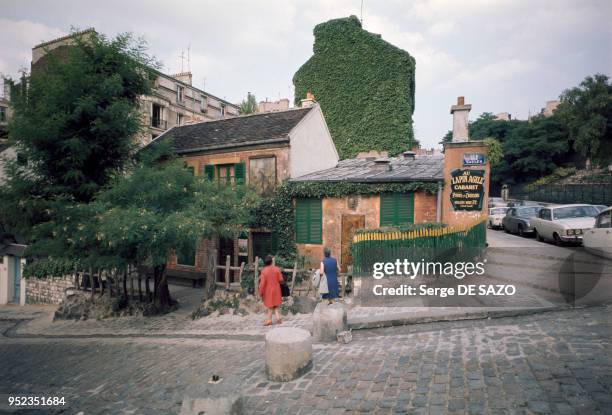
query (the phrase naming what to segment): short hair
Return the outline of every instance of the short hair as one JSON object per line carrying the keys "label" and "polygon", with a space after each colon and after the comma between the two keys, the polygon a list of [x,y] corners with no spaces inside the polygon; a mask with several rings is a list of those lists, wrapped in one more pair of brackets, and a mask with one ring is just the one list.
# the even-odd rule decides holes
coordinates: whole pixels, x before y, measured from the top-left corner
{"label": "short hair", "polygon": [[264,265],[269,266],[267,265],[272,265],[273,261],[273,257],[271,255],[267,255],[264,260]]}
{"label": "short hair", "polygon": [[331,249],[327,247],[326,246],[323,250],[324,256],[326,257],[330,257],[331,253]]}

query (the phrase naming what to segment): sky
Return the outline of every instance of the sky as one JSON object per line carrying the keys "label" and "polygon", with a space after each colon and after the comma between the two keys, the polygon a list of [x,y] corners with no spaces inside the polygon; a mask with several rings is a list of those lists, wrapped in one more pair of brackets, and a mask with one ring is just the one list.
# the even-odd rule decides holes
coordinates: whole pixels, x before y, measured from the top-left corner
{"label": "sky", "polygon": [[260,100],[287,97],[293,102],[292,76],[312,54],[314,25],[330,19],[355,15],[362,18],[364,29],[381,35],[383,39],[409,52],[416,60],[416,105],[414,117],[415,135],[424,147],[434,147],[452,126],[450,107],[462,95],[471,106],[470,120],[485,112],[510,112],[514,118],[525,119],[545,106],[546,101],[556,99],[563,90],[577,85],[587,76],[597,73],[612,74],[612,1],[608,0],[321,0],[225,0],[221,1],[67,0],[0,0],[0,74],[15,77],[21,68],[29,68],[32,48],[35,44],[68,34],[72,28],[82,29],[92,27],[109,36],[128,31],[148,42],[150,52],[161,61],[165,72],[176,73],[188,69],[192,71],[194,85],[231,102],[240,102],[250,91]]}

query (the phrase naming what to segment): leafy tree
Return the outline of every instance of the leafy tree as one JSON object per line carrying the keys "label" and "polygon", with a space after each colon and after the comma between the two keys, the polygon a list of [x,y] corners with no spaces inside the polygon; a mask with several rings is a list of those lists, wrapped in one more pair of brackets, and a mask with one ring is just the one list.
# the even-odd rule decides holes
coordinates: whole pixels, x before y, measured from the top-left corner
{"label": "leafy tree", "polygon": [[500,141],[491,137],[489,137],[484,140],[486,144],[487,144],[489,148],[488,153],[488,158],[491,166],[493,167],[499,164],[503,158],[503,147]]}
{"label": "leafy tree", "polygon": [[246,99],[241,102],[240,107],[240,113],[243,114],[249,114],[254,113],[258,111],[258,106],[257,101],[254,95],[249,92],[248,93]]}
{"label": "leafy tree", "polygon": [[163,166],[139,167],[127,177],[119,180],[114,186],[102,192],[94,203],[97,220],[94,224],[96,238],[100,243],[100,257],[117,257],[124,263],[133,263],[150,266],[154,271],[154,303],[162,310],[170,306],[171,302],[165,271],[166,265],[175,250],[194,249],[200,238],[236,237],[243,231],[250,220],[250,212],[257,200],[256,194],[245,186],[221,186],[200,176],[196,177],[178,161]]}
{"label": "leafy tree", "polygon": [[[74,36],[74,44],[46,54],[34,67],[28,79],[17,87],[13,96],[14,113],[9,125],[9,137],[18,152],[18,159],[7,165],[8,184],[1,189],[3,196],[0,202],[0,220],[32,241],[34,225],[57,220],[55,216],[62,205],[68,203],[86,203],[92,200],[95,194],[114,177],[121,173],[134,148],[135,137],[141,127],[139,96],[149,93],[153,75],[149,67],[154,61],[146,55],[144,42],[133,39],[129,34],[120,35],[112,40],[92,32],[85,38]],[[37,238],[53,236],[38,233]]]}
{"label": "leafy tree", "polygon": [[588,76],[576,87],[564,91],[560,98],[561,102],[554,114],[560,117],[567,127],[575,148],[581,154],[596,163],[605,164],[612,162],[612,84],[606,74],[597,74],[593,76]]}

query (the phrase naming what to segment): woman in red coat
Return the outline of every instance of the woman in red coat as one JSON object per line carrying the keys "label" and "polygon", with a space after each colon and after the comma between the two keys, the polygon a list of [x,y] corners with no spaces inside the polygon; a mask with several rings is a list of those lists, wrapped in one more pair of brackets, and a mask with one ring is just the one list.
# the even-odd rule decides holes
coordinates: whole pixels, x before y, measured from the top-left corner
{"label": "woman in red coat", "polygon": [[278,307],[282,302],[281,290],[280,283],[283,282],[283,278],[280,269],[272,264],[272,257],[269,255],[265,258],[264,263],[265,267],[261,270],[260,279],[259,292],[267,309],[267,319],[264,324],[266,327],[272,325],[272,313],[274,311],[278,324],[282,323]]}

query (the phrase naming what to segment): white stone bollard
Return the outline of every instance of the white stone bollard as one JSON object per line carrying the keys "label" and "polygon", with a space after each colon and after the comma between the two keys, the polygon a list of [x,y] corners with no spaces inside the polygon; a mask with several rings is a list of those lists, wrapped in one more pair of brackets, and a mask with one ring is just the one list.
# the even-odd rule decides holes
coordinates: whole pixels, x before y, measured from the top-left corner
{"label": "white stone bollard", "polygon": [[298,328],[286,327],[274,328],[266,334],[265,339],[266,365],[266,372],[269,380],[277,382],[283,382],[290,381],[299,377],[308,372],[312,367],[312,339],[310,333],[306,330]]}
{"label": "white stone bollard", "polygon": [[334,303],[330,305],[325,300],[317,305],[313,314],[313,337],[316,342],[336,342],[338,333],[348,330],[346,306],[340,303]]}

